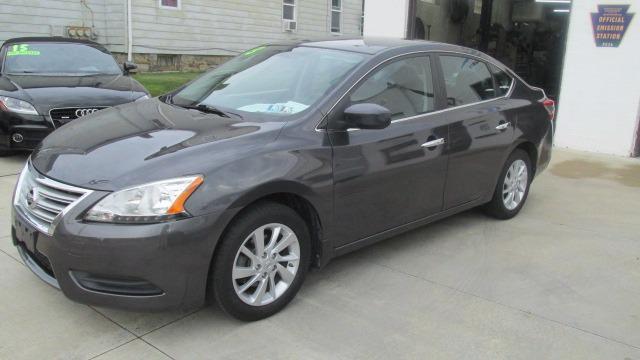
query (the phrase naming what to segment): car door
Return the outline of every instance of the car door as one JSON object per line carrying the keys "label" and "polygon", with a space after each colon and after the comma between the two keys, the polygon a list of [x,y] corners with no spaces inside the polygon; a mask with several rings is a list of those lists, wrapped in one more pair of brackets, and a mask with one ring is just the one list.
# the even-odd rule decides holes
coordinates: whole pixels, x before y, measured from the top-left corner
{"label": "car door", "polygon": [[328,132],[333,149],[335,246],[340,246],[425,217],[441,211],[447,163],[445,148],[448,137],[446,119],[442,113],[432,113],[438,109],[432,74],[433,65],[431,56],[421,55],[400,58],[383,64],[373,71],[351,90],[334,109],[330,115],[329,124],[344,121],[343,112],[349,105],[361,103],[374,103],[385,107],[392,112],[392,122],[388,128],[377,130],[355,129],[332,131]]}
{"label": "car door", "polygon": [[496,178],[503,165],[505,154],[513,140],[515,120],[507,115],[508,103],[503,82],[496,86],[487,64],[475,58],[461,55],[441,54],[437,57],[441,67],[448,111],[445,112],[449,123],[449,160],[444,200],[444,210],[449,209],[484,197],[493,192]]}

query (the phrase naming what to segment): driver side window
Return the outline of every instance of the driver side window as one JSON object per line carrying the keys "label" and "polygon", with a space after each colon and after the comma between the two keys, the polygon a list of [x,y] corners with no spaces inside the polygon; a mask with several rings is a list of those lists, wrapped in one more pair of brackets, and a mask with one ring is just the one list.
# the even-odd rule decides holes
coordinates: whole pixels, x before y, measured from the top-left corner
{"label": "driver side window", "polygon": [[399,60],[382,66],[357,87],[350,97],[351,104],[368,103],[375,103],[388,109],[392,114],[392,120],[409,117],[430,112],[435,110],[434,92],[429,56],[419,56]]}

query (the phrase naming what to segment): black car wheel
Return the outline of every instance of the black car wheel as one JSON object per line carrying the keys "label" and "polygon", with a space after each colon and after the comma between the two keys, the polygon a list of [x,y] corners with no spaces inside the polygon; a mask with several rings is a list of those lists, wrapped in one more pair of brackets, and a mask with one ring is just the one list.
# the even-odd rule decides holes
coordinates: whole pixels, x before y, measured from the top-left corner
{"label": "black car wheel", "polygon": [[227,313],[241,320],[252,321],[268,317],[278,312],[292,300],[301,286],[309,266],[310,245],[308,228],[302,218],[292,209],[281,204],[270,202],[263,202],[248,209],[233,222],[224,236],[214,258],[210,287],[219,306]]}
{"label": "black car wheel", "polygon": [[523,206],[527,198],[532,178],[532,170],[530,157],[524,150],[516,149],[508,158],[502,171],[492,199],[484,208],[488,214],[499,219],[509,219],[517,215]]}

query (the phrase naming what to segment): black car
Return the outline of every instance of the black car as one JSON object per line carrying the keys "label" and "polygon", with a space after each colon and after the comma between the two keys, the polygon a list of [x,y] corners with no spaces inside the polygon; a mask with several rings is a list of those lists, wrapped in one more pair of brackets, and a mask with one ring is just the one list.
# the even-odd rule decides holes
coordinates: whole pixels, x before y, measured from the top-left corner
{"label": "black car", "polygon": [[15,188],[12,237],[29,268],[74,301],[146,311],[199,305],[212,298],[229,314],[245,320],[261,319],[280,310],[296,295],[310,266],[323,267],[331,258],[479,205],[496,218],[507,219],[516,215],[525,203],[531,182],[548,165],[552,148],[554,104],[540,89],[529,86],[504,65],[477,51],[451,45],[418,41],[337,40],[284,45],[268,45],[249,50],[173,93],[140,102],[114,107],[72,122],[47,137],[31,156]]}
{"label": "black car", "polygon": [[17,150],[31,150],[50,132],[70,121],[108,107],[148,98],[148,94],[144,87],[135,80],[128,76],[129,71],[135,69],[135,65],[127,62],[120,68],[109,51],[99,44],[89,41],[55,37],[7,39],[0,49],[0,155],[7,155]]}

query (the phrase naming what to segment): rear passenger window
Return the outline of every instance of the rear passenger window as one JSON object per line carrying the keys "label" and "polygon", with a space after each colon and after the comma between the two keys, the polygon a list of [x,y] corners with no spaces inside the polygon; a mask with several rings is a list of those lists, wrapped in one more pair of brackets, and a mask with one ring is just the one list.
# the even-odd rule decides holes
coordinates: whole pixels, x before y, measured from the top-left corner
{"label": "rear passenger window", "polygon": [[493,65],[489,65],[493,74],[495,82],[496,82],[497,94],[499,97],[507,95],[511,86],[513,79],[505,72]]}
{"label": "rear passenger window", "polygon": [[496,97],[492,76],[487,67],[484,63],[470,58],[454,56],[440,56],[440,60],[442,67],[446,87],[447,101],[448,107],[464,105]]}
{"label": "rear passenger window", "polygon": [[352,93],[350,99],[352,104],[359,103],[374,103],[385,107],[391,111],[393,119],[408,117],[430,112],[435,110],[433,83],[429,57],[421,56],[401,60],[385,65],[366,80]]}

